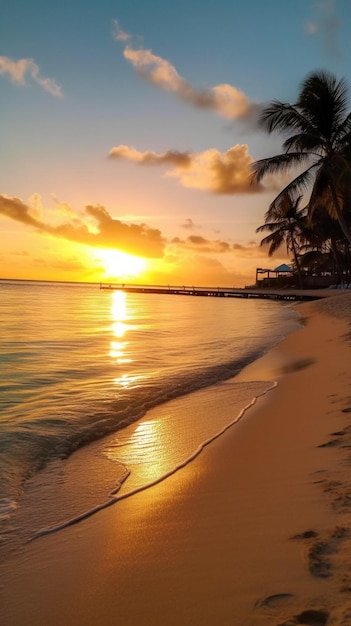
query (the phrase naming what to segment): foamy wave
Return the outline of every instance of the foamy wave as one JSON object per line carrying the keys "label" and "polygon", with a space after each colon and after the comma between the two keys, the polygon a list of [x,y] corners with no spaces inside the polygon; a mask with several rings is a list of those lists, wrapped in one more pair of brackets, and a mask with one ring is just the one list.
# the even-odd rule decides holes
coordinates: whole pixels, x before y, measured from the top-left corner
{"label": "foamy wave", "polygon": [[277,386],[277,382],[273,381],[271,385],[265,389],[262,393],[254,397],[239,413],[235,418],[210,437],[203,442],[186,458],[171,469],[154,480],[149,482],[121,495],[116,495],[130,475],[130,472],[126,466],[123,475],[116,487],[110,492],[108,500],[78,516],[74,517],[59,525],[39,530],[33,535],[32,540],[51,534],[55,533],[85,520],[95,514],[119,502],[151,488],[165,480],[176,473],[197,458],[204,449],[206,447],[222,435],[239,421],[250,407],[254,405],[259,397],[263,396]]}

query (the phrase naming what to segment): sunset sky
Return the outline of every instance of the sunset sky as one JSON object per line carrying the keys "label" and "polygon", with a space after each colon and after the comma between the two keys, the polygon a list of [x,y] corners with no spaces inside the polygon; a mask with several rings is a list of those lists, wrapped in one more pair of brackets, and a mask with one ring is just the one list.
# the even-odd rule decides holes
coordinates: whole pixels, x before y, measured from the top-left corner
{"label": "sunset sky", "polygon": [[326,69],[351,83],[351,2],[347,0],[179,0],[173,3],[168,0],[73,0],[68,4],[45,0],[13,0],[0,9],[0,58],[1,126],[0,178],[1,278],[48,279],[74,281],[112,281],[199,285],[242,286],[254,283],[256,267],[274,267],[287,260],[283,252],[270,259],[259,245],[262,235],[254,232],[262,223],[270,201],[284,184],[281,180],[268,180],[258,189],[248,184],[250,162],[281,152],[281,136],[267,136],[257,128],[256,119],[263,106],[273,99],[294,103],[301,82],[311,71]]}

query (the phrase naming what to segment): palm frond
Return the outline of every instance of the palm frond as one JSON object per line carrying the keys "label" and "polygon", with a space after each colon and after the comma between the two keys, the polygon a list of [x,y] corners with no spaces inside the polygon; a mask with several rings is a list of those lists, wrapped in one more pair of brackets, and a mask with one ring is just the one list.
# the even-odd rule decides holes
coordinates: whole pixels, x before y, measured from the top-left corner
{"label": "palm frond", "polygon": [[282,190],[271,203],[266,214],[267,216],[270,212],[273,216],[280,211],[280,204],[284,198],[288,193],[292,201],[296,200],[300,196],[302,195],[310,188],[315,176],[314,169],[318,167],[318,163],[315,163],[306,170],[293,179],[289,184],[282,189]]}
{"label": "palm frond", "polygon": [[261,246],[269,245],[268,256],[272,256],[277,249],[279,249],[284,242],[284,237],[283,233],[277,232],[273,232],[275,233],[272,233],[266,237],[260,242],[260,246]]}
{"label": "palm frond", "polygon": [[[325,218],[321,230],[316,227],[316,217],[318,210],[322,209],[333,219],[337,218],[340,228],[349,245],[351,241],[351,114],[347,110],[349,99],[348,88],[344,79],[338,80],[333,74],[323,71],[312,72],[303,82],[295,104],[284,103],[277,100],[273,101],[262,111],[260,125],[270,133],[277,130],[286,136],[282,146],[285,153],[257,161],[251,165],[252,183],[258,183],[267,175],[287,174],[292,168],[299,168],[301,173],[286,185],[271,203],[265,215],[265,223],[256,232],[270,231],[270,235],[261,242],[270,244],[270,255],[275,249],[276,241],[285,241],[292,251],[297,264],[296,236],[299,243],[311,236],[311,229],[315,229],[320,239],[325,241],[327,224]],[[297,209],[302,196],[306,191],[311,191],[307,209]],[[308,166],[302,173],[301,166]],[[330,230],[335,233],[334,227],[330,225]]]}
{"label": "palm frond", "polygon": [[286,152],[295,151],[299,151],[309,153],[312,157],[315,153],[319,154],[325,152],[325,141],[321,142],[321,139],[317,132],[311,133],[300,133],[297,135],[292,136],[288,138],[284,141],[283,146]]}
{"label": "palm frond", "polygon": [[336,149],[340,148],[344,145],[350,145],[351,139],[351,114],[350,112],[335,131],[333,138],[333,143]]}
{"label": "palm frond", "polygon": [[256,233],[267,231],[271,232],[275,232],[277,229],[277,223],[275,222],[269,222],[267,221],[262,225],[256,228]]}
{"label": "palm frond", "polygon": [[257,161],[251,165],[251,170],[252,174],[251,179],[253,183],[259,182],[268,174],[274,175],[277,174],[283,174],[289,171],[293,167],[302,165],[305,161],[309,159],[309,155],[299,152],[282,154]]}
{"label": "palm frond", "polygon": [[325,139],[331,139],[344,120],[347,108],[348,102],[347,86],[344,79],[338,81],[334,75],[325,71],[311,73],[304,81],[296,105],[303,113],[306,117],[319,131],[321,136]]}
{"label": "palm frond", "polygon": [[290,131],[300,130],[302,132],[311,131],[310,123],[295,106],[288,103],[283,103],[274,99],[263,111],[259,120],[259,125],[269,133],[276,131],[280,131],[286,133]]}

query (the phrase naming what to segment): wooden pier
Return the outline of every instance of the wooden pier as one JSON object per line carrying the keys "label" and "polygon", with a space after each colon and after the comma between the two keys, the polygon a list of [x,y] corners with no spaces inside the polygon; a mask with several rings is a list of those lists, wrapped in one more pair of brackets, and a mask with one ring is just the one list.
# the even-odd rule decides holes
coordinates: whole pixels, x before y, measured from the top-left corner
{"label": "wooden pier", "polygon": [[160,294],[167,295],[211,297],[234,298],[252,298],[276,300],[307,301],[315,300],[332,294],[321,292],[319,289],[314,292],[310,290],[287,289],[283,290],[225,287],[206,287],[170,285],[153,285],[114,283],[100,283],[100,289],[105,290],[117,290],[129,293]]}

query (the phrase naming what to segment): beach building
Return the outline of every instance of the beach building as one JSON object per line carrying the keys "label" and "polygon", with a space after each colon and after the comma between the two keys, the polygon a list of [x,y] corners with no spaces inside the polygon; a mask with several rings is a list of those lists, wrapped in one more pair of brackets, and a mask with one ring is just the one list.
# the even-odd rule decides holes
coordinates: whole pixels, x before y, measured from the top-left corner
{"label": "beach building", "polygon": [[271,287],[275,285],[279,286],[282,281],[281,279],[284,279],[284,284],[290,284],[294,278],[294,274],[293,269],[288,264],[282,264],[277,267],[273,269],[261,268],[256,268],[256,287]]}

